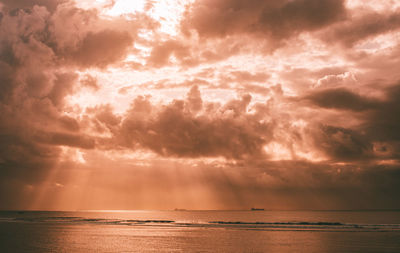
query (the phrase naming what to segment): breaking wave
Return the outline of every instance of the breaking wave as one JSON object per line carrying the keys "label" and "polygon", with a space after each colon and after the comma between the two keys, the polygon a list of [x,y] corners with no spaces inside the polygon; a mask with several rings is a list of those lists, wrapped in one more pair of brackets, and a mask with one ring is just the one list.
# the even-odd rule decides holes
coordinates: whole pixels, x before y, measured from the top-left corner
{"label": "breaking wave", "polygon": [[297,222],[255,222],[233,221],[220,221],[194,222],[167,220],[147,219],[149,220],[123,219],[110,219],[96,218],[74,217],[18,217],[20,218],[6,219],[1,219],[0,222],[19,222],[42,223],[58,223],[75,224],[112,225],[135,226],[148,226],[171,227],[195,227],[210,228],[239,229],[269,230],[302,231],[347,231],[351,232],[362,231],[373,231],[386,232],[400,231],[400,224],[349,224],[338,222],[327,222],[323,221],[319,222],[307,222],[303,221]]}

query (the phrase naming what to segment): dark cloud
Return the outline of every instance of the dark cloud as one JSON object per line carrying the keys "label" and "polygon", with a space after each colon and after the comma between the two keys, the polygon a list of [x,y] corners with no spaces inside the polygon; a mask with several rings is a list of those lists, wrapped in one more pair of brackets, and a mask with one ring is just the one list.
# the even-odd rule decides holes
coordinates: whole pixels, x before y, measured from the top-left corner
{"label": "dark cloud", "polygon": [[[386,100],[380,104],[378,108],[372,114],[368,115],[367,121],[364,126],[369,135],[376,140],[381,141],[400,141],[400,132],[397,130],[400,129],[400,117],[397,116],[400,115],[400,84],[399,84],[386,88]],[[398,149],[399,154],[400,153],[400,149]]]}
{"label": "dark cloud", "polygon": [[100,106],[92,107],[86,109],[86,115],[93,115],[92,118],[86,116],[86,120],[82,123],[90,132],[99,133],[114,133],[118,131],[121,121],[121,117],[114,114],[111,105],[102,105]]}
{"label": "dark cloud", "polygon": [[64,146],[76,147],[86,149],[92,149],[95,147],[95,143],[93,139],[89,137],[86,136],[73,134],[56,132],[37,132],[34,137],[37,142],[51,145]]}
{"label": "dark cloud", "polygon": [[189,7],[182,22],[182,28],[185,33],[192,29],[196,30],[201,37],[222,37],[237,34],[257,34],[263,36],[269,36],[275,39],[284,39],[301,32],[317,30],[333,23],[341,19],[345,14],[344,1],[330,0],[309,0],[279,1],[281,2],[260,0],[244,1],[228,0],[226,1],[219,0],[217,1],[197,1]]}
{"label": "dark cloud", "polygon": [[344,128],[324,125],[320,127],[320,132],[315,133],[314,138],[315,145],[321,150],[325,151],[331,159],[339,161],[360,160],[365,159],[372,156],[373,150],[373,145],[369,142],[368,137],[362,135],[353,130]]}
{"label": "dark cloud", "polygon": [[325,90],[317,91],[305,98],[309,100],[313,103],[321,107],[332,109],[342,109],[356,111],[363,111],[372,109],[376,109],[381,103],[379,100],[362,96],[344,88],[338,88],[334,89],[329,89]]}
{"label": "dark cloud", "polygon": [[84,67],[98,67],[103,68],[122,59],[127,53],[127,49],[132,46],[133,40],[128,32],[123,32],[107,30],[96,32],[97,33],[89,32],[77,46],[73,51],[69,51],[63,52],[64,57],[79,66]]}
{"label": "dark cloud", "polygon": [[383,89],[385,93],[385,98],[379,99],[375,99],[357,94],[343,88],[318,91],[306,97],[309,100],[314,104],[321,107],[332,109],[357,111],[360,112],[365,111],[362,117],[365,121],[363,125],[364,130],[368,130],[368,133],[374,136],[379,136],[378,140],[400,140],[400,136],[396,130],[400,125],[400,123],[397,116],[400,112],[398,108],[400,107],[400,85],[396,84]]}
{"label": "dark cloud", "polygon": [[79,131],[80,128],[79,123],[75,118],[70,117],[66,115],[64,115],[59,118],[59,119],[61,126],[66,130],[73,132]]}
{"label": "dark cloud", "polygon": [[[263,145],[268,142],[271,137],[271,128],[268,123],[259,122],[257,114],[247,114],[247,108],[251,100],[250,95],[245,95],[239,100],[232,100],[224,106],[211,109],[212,104],[204,104],[197,88],[193,87],[188,94],[187,100],[175,100],[168,105],[159,108],[152,106],[148,100],[139,97],[134,102],[132,108],[122,123],[120,132],[116,134],[116,138],[120,145],[132,148],[146,148],[165,156],[188,157],[216,157],[220,156],[239,159],[251,156],[260,156],[263,152]],[[203,107],[206,111],[199,112]]]}
{"label": "dark cloud", "polygon": [[[385,149],[390,147],[391,151],[389,157],[395,158],[399,156],[400,150],[397,143],[400,142],[400,135],[398,130],[400,126],[399,116],[400,114],[400,85],[396,84],[383,89],[386,97],[379,100],[357,94],[343,88],[319,91],[307,97],[311,101],[318,106],[335,110],[343,110],[361,112],[362,114],[358,116],[363,122],[353,130],[347,130],[336,128],[325,128],[328,137],[336,136],[334,141],[336,144],[331,145],[332,138],[328,138],[330,144],[326,144],[333,153],[337,153],[336,157],[341,158],[340,154],[363,158],[364,155],[372,150],[371,143],[382,142],[387,144],[379,144]],[[375,155],[379,156],[380,151],[377,151]],[[356,132],[361,133],[363,137],[359,134],[355,135]]]}
{"label": "dark cloud", "polygon": [[0,3],[3,3],[6,7],[7,8],[11,10],[16,9],[29,9],[36,5],[40,6],[44,6],[48,9],[52,11],[54,11],[58,5],[64,2],[66,2],[69,0],[2,0]]}
{"label": "dark cloud", "polygon": [[324,39],[329,43],[335,43],[339,42],[348,47],[352,47],[356,43],[362,40],[375,36],[399,29],[400,29],[400,12],[398,11],[387,13],[375,13],[377,12],[366,13],[360,16],[342,23],[337,24],[324,34]]}
{"label": "dark cloud", "polygon": [[58,73],[56,74],[56,78],[55,80],[52,88],[48,95],[48,97],[52,102],[55,106],[62,106],[63,104],[64,99],[67,95],[72,94],[77,83],[77,75],[73,73]]}

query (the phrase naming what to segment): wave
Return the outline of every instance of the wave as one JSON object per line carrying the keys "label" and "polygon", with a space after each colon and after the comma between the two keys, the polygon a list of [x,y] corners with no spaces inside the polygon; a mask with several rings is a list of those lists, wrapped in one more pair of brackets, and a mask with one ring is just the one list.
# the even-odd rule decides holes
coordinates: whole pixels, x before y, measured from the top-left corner
{"label": "wave", "polygon": [[338,226],[345,225],[345,224],[338,222],[250,222],[232,221],[213,221],[208,223],[216,224],[235,225],[233,224],[241,225],[239,224],[246,225],[316,225]]}
{"label": "wave", "polygon": [[[12,220],[16,221],[35,222],[62,222],[85,223],[94,223],[92,224],[101,223],[105,223],[122,224],[126,225],[127,224],[135,224],[158,223],[173,223],[176,221],[168,220],[132,220],[116,219],[94,218],[72,217],[17,217],[19,218],[14,218],[10,220]],[[10,218],[3,220],[5,221],[10,219]]]}
{"label": "wave", "polygon": [[143,223],[173,223],[176,221],[168,220],[125,220],[128,222]]}
{"label": "wave", "polygon": [[387,231],[400,231],[400,224],[350,224],[338,222],[328,222],[324,221],[314,222],[303,221],[297,222],[270,222],[258,221],[254,222],[240,221],[221,221],[191,222],[168,220],[146,219],[147,220],[129,219],[112,219],[98,218],[76,217],[56,217],[53,216],[49,217],[24,217],[0,219],[0,222],[23,222],[56,223],[79,224],[90,224],[136,226],[183,227],[221,228],[230,229],[240,229],[269,230],[280,231],[278,230],[307,231],[380,231],[378,232]]}

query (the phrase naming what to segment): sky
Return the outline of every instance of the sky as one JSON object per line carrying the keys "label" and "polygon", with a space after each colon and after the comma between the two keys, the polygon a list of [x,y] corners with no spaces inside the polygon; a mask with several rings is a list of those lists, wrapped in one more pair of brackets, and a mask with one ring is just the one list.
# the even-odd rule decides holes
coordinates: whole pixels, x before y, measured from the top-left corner
{"label": "sky", "polygon": [[157,0],[0,0],[0,209],[55,210],[210,209],[247,209],[254,207],[277,210],[308,209],[400,209],[400,1],[392,0]]}

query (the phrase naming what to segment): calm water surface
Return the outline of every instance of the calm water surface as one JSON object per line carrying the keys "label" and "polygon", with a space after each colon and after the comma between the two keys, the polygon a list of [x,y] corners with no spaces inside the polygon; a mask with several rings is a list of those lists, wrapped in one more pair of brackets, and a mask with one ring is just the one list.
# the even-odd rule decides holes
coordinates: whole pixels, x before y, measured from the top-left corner
{"label": "calm water surface", "polygon": [[0,212],[0,252],[400,252],[400,212],[390,211],[264,211],[151,211],[93,212]]}

